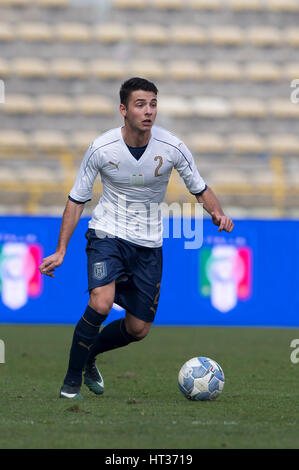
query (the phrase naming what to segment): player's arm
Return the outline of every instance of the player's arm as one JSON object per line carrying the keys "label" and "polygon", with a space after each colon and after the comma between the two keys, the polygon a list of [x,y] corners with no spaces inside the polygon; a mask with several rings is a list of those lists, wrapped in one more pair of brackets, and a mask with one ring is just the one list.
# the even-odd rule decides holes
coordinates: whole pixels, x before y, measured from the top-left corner
{"label": "player's arm", "polygon": [[204,209],[211,215],[213,223],[220,228],[217,228],[219,232],[223,230],[227,232],[231,232],[234,226],[234,224],[230,218],[225,215],[219,202],[215,194],[211,188],[207,187],[201,194],[195,195],[198,202],[203,204]]}
{"label": "player's arm", "polygon": [[40,272],[51,277],[54,277],[55,268],[59,267],[63,262],[67,247],[73,233],[78,223],[84,208],[84,203],[78,204],[70,200],[68,200],[64,211],[61,224],[59,237],[57,247],[55,253],[43,259],[43,261],[39,268]]}

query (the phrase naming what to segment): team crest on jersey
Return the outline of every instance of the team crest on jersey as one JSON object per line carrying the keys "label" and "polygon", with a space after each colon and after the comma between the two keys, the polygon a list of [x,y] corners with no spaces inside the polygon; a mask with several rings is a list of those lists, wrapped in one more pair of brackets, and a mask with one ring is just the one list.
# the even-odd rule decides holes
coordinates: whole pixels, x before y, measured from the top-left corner
{"label": "team crest on jersey", "polygon": [[101,280],[107,276],[107,271],[106,262],[98,262],[93,264],[93,277],[98,280]]}
{"label": "team crest on jersey", "polygon": [[132,186],[143,186],[144,184],[144,175],[142,174],[132,174],[130,180]]}

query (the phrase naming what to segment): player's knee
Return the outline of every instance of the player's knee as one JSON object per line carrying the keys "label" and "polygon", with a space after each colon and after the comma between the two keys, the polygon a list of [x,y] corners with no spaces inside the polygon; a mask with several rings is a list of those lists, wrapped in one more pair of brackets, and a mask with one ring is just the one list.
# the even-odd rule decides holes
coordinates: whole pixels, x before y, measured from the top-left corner
{"label": "player's knee", "polygon": [[142,340],[143,339],[148,335],[150,328],[150,326],[146,325],[132,325],[126,326],[128,333],[132,336],[138,341]]}
{"label": "player's knee", "polygon": [[94,309],[99,313],[106,316],[110,313],[112,306],[112,304],[107,302],[99,302],[95,305]]}
{"label": "player's knee", "polygon": [[109,301],[110,300],[103,298],[98,297],[100,296],[92,296],[91,294],[90,299],[90,305],[94,310],[103,315],[108,315],[113,305],[113,302]]}

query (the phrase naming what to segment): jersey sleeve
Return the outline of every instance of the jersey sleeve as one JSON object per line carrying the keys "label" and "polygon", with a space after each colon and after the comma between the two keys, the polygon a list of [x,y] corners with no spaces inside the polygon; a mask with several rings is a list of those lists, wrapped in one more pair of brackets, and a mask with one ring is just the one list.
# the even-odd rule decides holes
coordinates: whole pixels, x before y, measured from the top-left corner
{"label": "jersey sleeve", "polygon": [[76,203],[84,203],[92,199],[93,184],[101,168],[101,161],[100,156],[98,150],[91,145],[86,152],[81,164],[78,172],[72,189],[69,194],[69,199]]}
{"label": "jersey sleeve", "polygon": [[181,143],[179,147],[176,147],[177,151],[175,157],[174,167],[178,172],[184,181],[185,185],[192,195],[199,195],[207,189],[207,185],[199,173],[193,157],[191,153],[185,144]]}

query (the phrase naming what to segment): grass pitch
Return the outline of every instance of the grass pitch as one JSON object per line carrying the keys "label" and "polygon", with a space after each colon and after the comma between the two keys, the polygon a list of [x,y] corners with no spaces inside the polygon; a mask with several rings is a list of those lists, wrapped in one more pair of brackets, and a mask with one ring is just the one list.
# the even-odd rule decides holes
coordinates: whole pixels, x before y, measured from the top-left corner
{"label": "grass pitch", "polygon": [[[299,338],[299,330],[286,329],[154,327],[147,339],[124,348],[105,353],[97,362],[105,380],[105,393],[101,396],[94,395],[82,385],[83,400],[67,400],[57,398],[65,374],[73,331],[73,326],[29,326],[1,325],[0,337],[5,343],[6,363],[0,365],[1,388],[0,401],[0,448],[43,449],[197,449],[217,449],[299,448],[299,364],[293,364],[290,359],[292,339]],[[219,362],[224,371],[226,379],[223,394],[215,402],[192,402],[183,397],[177,386],[177,376],[182,363],[195,356],[208,356]]]}

